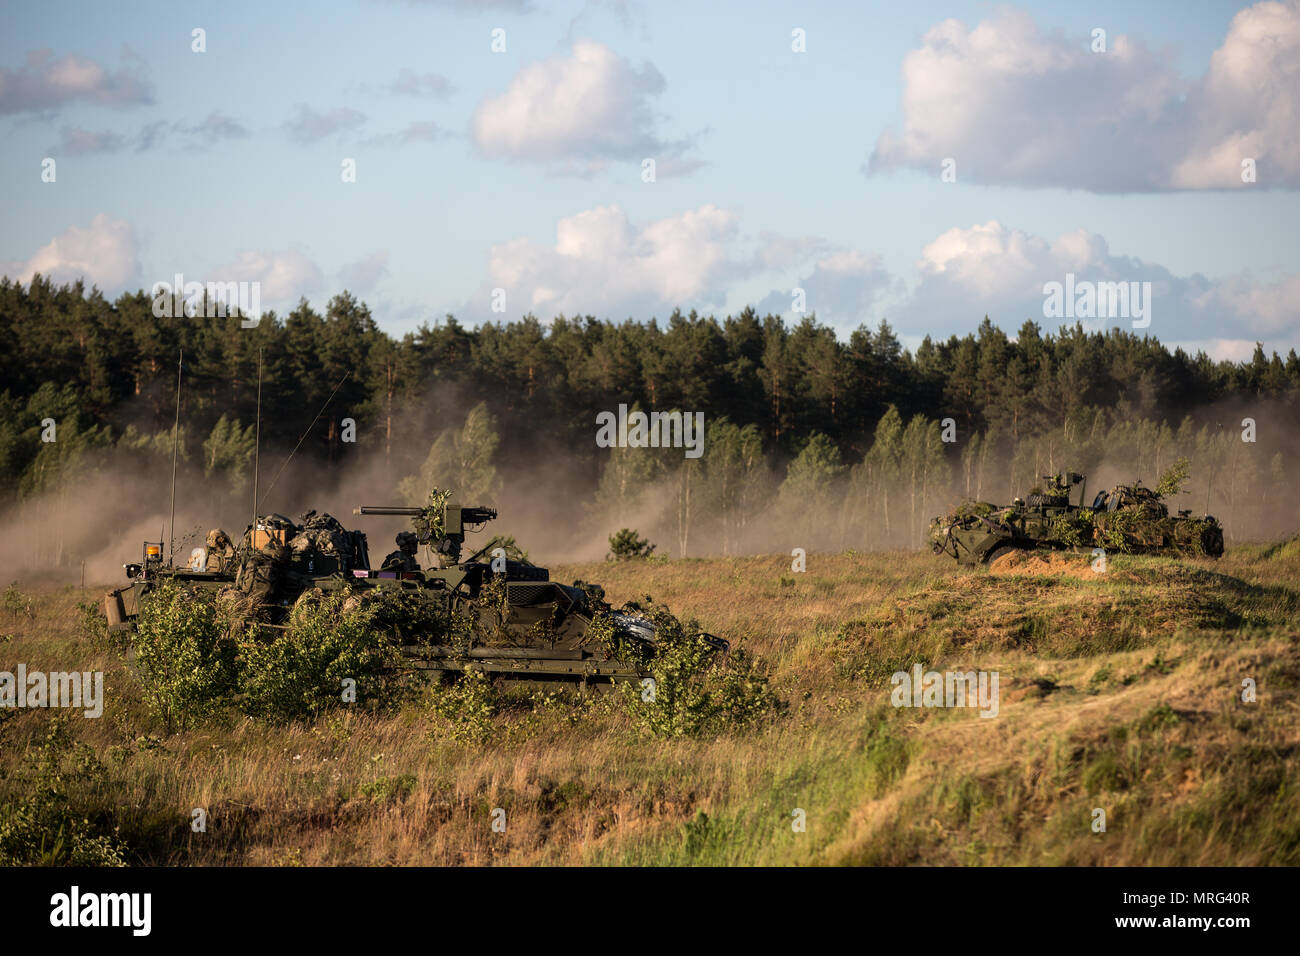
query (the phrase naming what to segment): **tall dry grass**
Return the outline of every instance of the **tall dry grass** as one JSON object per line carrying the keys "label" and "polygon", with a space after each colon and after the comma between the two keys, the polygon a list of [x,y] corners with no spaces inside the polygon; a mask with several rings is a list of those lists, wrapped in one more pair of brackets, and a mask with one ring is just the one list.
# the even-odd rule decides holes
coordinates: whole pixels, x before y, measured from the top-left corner
{"label": "tall dry grass", "polygon": [[[783,556],[574,565],[552,570],[556,580],[599,580],[616,603],[649,595],[762,659],[789,710],[761,728],[696,739],[649,739],[611,697],[504,693],[484,743],[461,740],[424,699],[385,714],[339,711],[309,724],[279,726],[231,717],[168,737],[144,709],[134,677],[115,650],[82,629],[78,604],[99,596],[67,588],[35,594],[31,614],[3,611],[0,669],[104,669],[108,702],[101,720],[73,719],[73,731],[106,766],[103,780],[70,785],[70,805],[124,842],[130,862],[195,865],[270,864],[1294,864],[1300,861],[1300,708],[1296,618],[1300,607],[1300,540],[1235,548],[1219,562],[1117,557],[1106,574],[989,574],[919,553],[811,554],[802,574]],[[889,675],[919,661],[928,668],[999,671],[1001,695],[998,717],[983,719],[974,711],[891,707]],[[16,771],[31,761],[49,713],[0,711],[0,804],[18,799]],[[207,832],[191,830],[192,809],[207,810]],[[1257,703],[1240,700],[1246,677],[1258,684]],[[1097,808],[1106,811],[1106,832],[1091,829]]]}

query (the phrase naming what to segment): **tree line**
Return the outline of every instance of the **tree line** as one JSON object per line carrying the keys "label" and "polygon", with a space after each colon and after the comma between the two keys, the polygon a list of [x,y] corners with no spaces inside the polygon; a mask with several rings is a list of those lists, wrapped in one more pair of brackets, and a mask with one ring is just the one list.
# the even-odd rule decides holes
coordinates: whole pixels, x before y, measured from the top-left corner
{"label": "tree line", "polygon": [[[811,315],[793,324],[749,309],[721,318],[677,311],[661,322],[560,316],[547,323],[533,316],[469,328],[450,315],[398,337],[381,331],[366,304],[344,291],[318,310],[304,299],[284,316],[268,312],[254,328],[243,328],[238,317],[157,317],[144,290],[109,299],[80,283],[57,285],[38,275],[27,286],[0,279],[0,355],[7,373],[0,397],[0,494],[10,504],[57,488],[110,455],[151,468],[170,461],[178,355],[184,355],[180,443],[183,466],[236,491],[250,481],[260,378],[262,452],[290,449],[305,435],[299,455],[325,476],[360,461],[382,462],[392,493],[411,499],[423,482],[452,467],[486,494],[502,491],[502,477],[561,459],[596,510],[612,514],[651,486],[670,506],[660,529],[680,553],[741,549],[760,513],[778,499],[879,512],[887,543],[913,542],[928,513],[958,493],[1001,499],[1020,492],[1040,469],[1087,468],[1124,456],[1156,466],[1176,448],[1200,453],[1206,463],[1236,454],[1236,477],[1205,498],[1210,505],[1281,480],[1297,462],[1291,424],[1300,387],[1300,358],[1256,351],[1249,362],[1216,361],[1119,328],[1090,333],[1077,324],[1049,331],[1027,320],[1012,337],[985,317],[974,332],[905,349],[886,321],[841,338]],[[622,404],[641,409],[704,412],[707,424],[704,458],[685,462],[679,450],[602,449],[594,441],[596,414]],[[1260,421],[1258,442],[1240,442],[1241,418]],[[42,441],[52,420],[58,439]]]}

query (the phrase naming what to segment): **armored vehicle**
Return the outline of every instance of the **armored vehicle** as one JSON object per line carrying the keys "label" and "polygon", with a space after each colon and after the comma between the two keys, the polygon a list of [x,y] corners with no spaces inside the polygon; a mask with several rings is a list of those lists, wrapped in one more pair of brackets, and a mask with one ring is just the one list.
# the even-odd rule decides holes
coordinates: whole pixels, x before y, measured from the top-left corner
{"label": "armored vehicle", "polygon": [[[1044,476],[1047,486],[1033,490],[1024,500],[1017,498],[1011,505],[1000,507],[987,502],[967,502],[948,515],[931,520],[929,541],[935,554],[946,554],[967,565],[989,562],[1012,550],[1101,548],[1124,553],[1151,553],[1219,557],[1224,551],[1223,529],[1213,516],[1194,516],[1185,509],[1172,516],[1160,495],[1137,482],[1100,492],[1085,506],[1085,475],[1073,473]],[[1072,486],[1079,485],[1078,503],[1070,502]]]}
{"label": "armored vehicle", "polygon": [[[579,581],[567,586],[550,580],[550,573],[495,539],[462,561],[465,536],[498,517],[494,509],[453,504],[448,493],[435,490],[425,508],[362,506],[357,515],[410,517],[415,531],[398,534],[399,548],[377,569],[371,568],[366,534],[345,530],[335,518],[310,512],[298,523],[282,515],[265,515],[246,531],[239,549],[195,548],[185,568],[162,564],[161,544],[147,543],[142,563],[124,565],[133,583],[105,595],[106,614],[111,630],[130,630],[150,592],[165,580],[218,593],[218,598],[246,606],[250,619],[270,627],[282,626],[296,603],[324,593],[347,592],[349,601],[382,603],[387,616],[376,620],[401,647],[405,667],[449,675],[470,667],[505,679],[578,682],[589,687],[645,677],[643,662],[654,655],[656,625],[634,604],[615,610],[605,600],[603,588]],[[702,632],[697,636],[716,651],[727,651],[727,641]],[[421,567],[408,538],[423,546],[428,566]],[[208,542],[226,537],[213,531]]]}
{"label": "armored vehicle", "polygon": [[249,526],[237,548],[222,529],[214,529],[207,535],[206,546],[193,547],[185,564],[164,563],[162,542],[144,542],[141,561],[122,565],[131,584],[105,595],[105,613],[111,632],[132,630],[142,600],[163,581],[173,581],[187,588],[246,598],[251,616],[268,625],[280,624],[295,600],[313,587],[335,591],[356,571],[370,567],[365,534],[347,530],[332,516],[309,511],[298,523],[281,514],[266,514]]}
{"label": "armored vehicle", "polygon": [[[603,588],[579,581],[567,586],[550,580],[549,570],[508,554],[512,550],[494,539],[463,561],[461,557],[465,534],[498,517],[494,509],[461,507],[448,502],[445,492],[434,491],[426,508],[363,506],[355,510],[358,515],[411,517],[416,539],[434,558],[438,566],[417,570],[367,571],[367,579],[395,577],[398,588],[433,594],[444,602],[449,616],[473,619],[470,647],[462,652],[447,644],[403,644],[403,653],[415,668],[439,671],[463,670],[468,666],[501,676],[522,679],[578,680],[587,685],[639,678],[645,674],[636,665],[610,652],[610,646],[630,646],[633,660],[653,656],[656,627],[634,604],[615,610],[605,601]],[[593,632],[592,625],[601,616],[615,631],[613,642]],[[728,641],[703,632],[697,636],[716,651],[728,651]]]}

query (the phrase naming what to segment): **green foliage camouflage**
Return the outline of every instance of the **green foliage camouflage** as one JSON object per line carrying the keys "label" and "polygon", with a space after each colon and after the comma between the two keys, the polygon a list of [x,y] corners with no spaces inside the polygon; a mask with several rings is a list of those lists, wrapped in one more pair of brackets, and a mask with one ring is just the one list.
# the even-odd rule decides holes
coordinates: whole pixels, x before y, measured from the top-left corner
{"label": "green foliage camouflage", "polygon": [[412,519],[417,535],[422,542],[435,542],[445,537],[444,520],[445,509],[452,496],[451,490],[434,487],[429,493],[422,514]]}
{"label": "green foliage camouflage", "polygon": [[449,610],[446,593],[422,588],[387,587],[382,585],[373,589],[356,592],[344,603],[345,607],[353,605],[363,608],[370,627],[388,637],[392,643],[405,646],[416,646],[425,644],[466,645],[474,619],[469,613]]}
{"label": "green foliage camouflage", "polygon": [[528,553],[521,548],[513,535],[494,535],[482,549],[482,553],[489,559],[496,557],[495,550],[500,549],[504,551],[508,560],[524,563],[531,563]]}
{"label": "green foliage camouflage", "polygon": [[682,622],[665,607],[646,599],[644,604],[629,604],[626,609],[648,618],[656,627],[656,640],[653,655],[643,646],[623,640],[610,621],[598,621],[593,627],[619,655],[635,661],[649,673],[648,681],[622,683],[618,690],[634,723],[649,735],[671,738],[719,733],[751,727],[784,711],[785,706],[770,686],[765,670],[741,649],[720,656],[701,636],[697,621]]}
{"label": "green foliage camouflage", "polygon": [[1070,502],[1071,483],[1085,479],[1080,475],[1050,477],[1046,492],[1038,488],[1026,502],[1018,501],[1005,508],[996,508],[983,502],[969,502],[930,522],[929,541],[935,553],[946,553],[964,563],[978,563],[1007,548],[1077,549],[1098,547],[1117,553],[1161,553],[1191,556],[1217,556],[1223,553],[1223,531],[1216,518],[1182,512],[1172,515],[1162,499],[1165,494],[1175,494],[1190,474],[1188,460],[1180,457],[1162,476],[1155,491],[1139,484],[1114,486],[1097,497],[1098,508]]}
{"label": "green foliage camouflage", "polygon": [[[269,625],[226,613],[223,602],[209,592],[192,592],[167,582],[148,595],[132,647],[145,701],[169,732],[186,729],[231,710],[272,723],[310,720],[339,707],[393,708],[413,692],[414,675],[401,667],[401,646],[437,645],[467,651],[472,633],[477,647],[549,647],[555,642],[555,622],[547,616],[524,627],[511,622],[504,577],[494,576],[481,587],[477,600],[448,608],[446,593],[398,586],[360,591],[307,591],[298,599],[283,625]],[[614,658],[638,669],[655,683],[652,699],[641,701],[642,685],[634,680],[618,685],[635,725],[654,736],[675,737],[732,731],[752,726],[783,710],[762,668],[740,649],[723,655],[693,621],[683,622],[647,598],[644,604],[629,604],[619,612],[647,622],[655,631],[652,644],[619,622],[599,587],[578,582],[597,610],[582,639],[587,647],[605,647]],[[483,742],[497,712],[497,696],[489,676],[472,666],[459,673],[445,673],[429,692],[431,713],[442,720],[440,734],[464,742]]]}
{"label": "green foliage camouflage", "polygon": [[1190,465],[1187,457],[1180,457],[1160,478],[1154,490],[1157,497],[1164,499],[1172,498],[1181,492],[1182,486],[1190,475]]}

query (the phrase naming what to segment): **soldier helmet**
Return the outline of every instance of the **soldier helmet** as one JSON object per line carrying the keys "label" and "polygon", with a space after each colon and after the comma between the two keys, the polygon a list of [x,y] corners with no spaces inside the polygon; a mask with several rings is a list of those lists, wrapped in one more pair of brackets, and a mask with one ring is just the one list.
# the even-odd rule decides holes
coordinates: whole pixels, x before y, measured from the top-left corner
{"label": "soldier helmet", "polygon": [[414,533],[407,531],[403,531],[396,534],[396,543],[401,550],[414,550],[418,544],[418,538]]}

